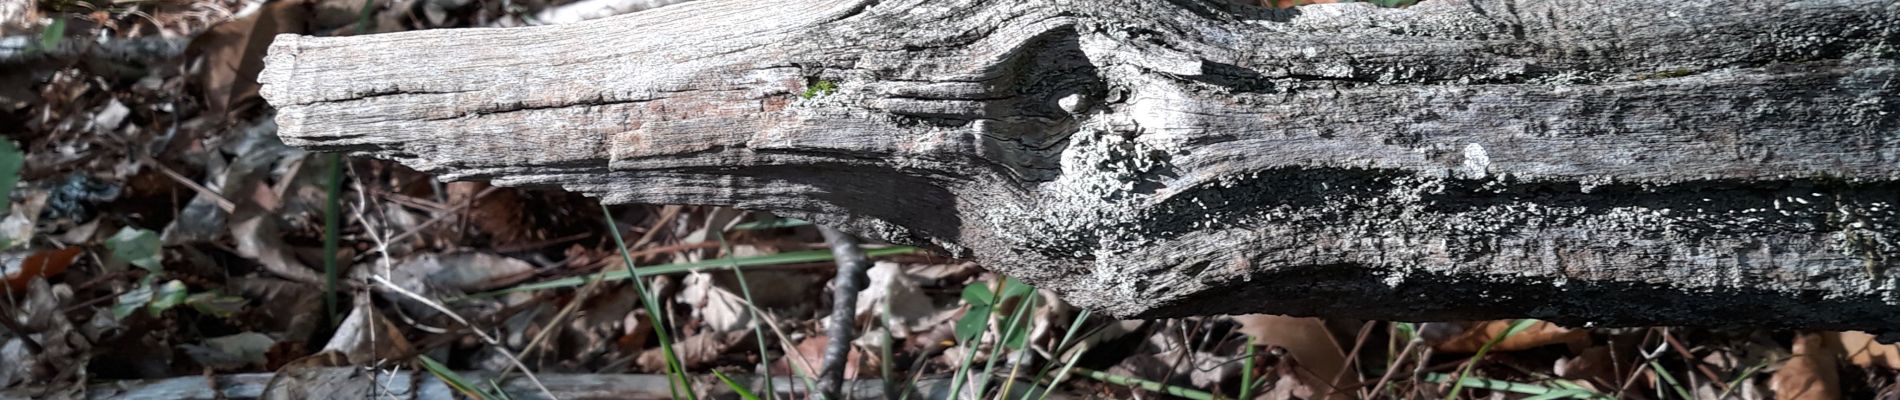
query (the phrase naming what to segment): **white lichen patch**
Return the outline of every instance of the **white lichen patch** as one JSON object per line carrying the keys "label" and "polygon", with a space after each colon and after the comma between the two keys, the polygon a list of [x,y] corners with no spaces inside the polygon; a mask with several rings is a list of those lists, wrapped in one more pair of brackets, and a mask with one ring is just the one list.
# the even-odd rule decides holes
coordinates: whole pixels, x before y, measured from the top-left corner
{"label": "white lichen patch", "polygon": [[1490,171],[1491,161],[1484,147],[1477,143],[1470,143],[1463,148],[1463,159],[1461,175],[1468,178],[1477,179],[1483,179],[1487,177]]}

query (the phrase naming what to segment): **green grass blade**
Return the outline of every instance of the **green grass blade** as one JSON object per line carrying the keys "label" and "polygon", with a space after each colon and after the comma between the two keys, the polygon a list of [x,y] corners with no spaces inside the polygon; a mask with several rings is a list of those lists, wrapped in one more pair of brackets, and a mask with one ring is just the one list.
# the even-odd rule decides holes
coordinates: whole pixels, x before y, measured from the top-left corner
{"label": "green grass blade", "polygon": [[[664,359],[667,364],[669,378],[669,388],[673,398],[679,398],[679,387],[685,385],[687,398],[696,400],[696,395],[692,392],[682,364],[673,350],[671,341],[656,299],[640,279],[634,279],[634,285],[645,309],[648,311],[648,318],[657,338],[660,342]],[[612,238],[623,256],[623,262],[627,272],[625,276],[638,276],[630,249],[627,247],[609,208],[603,203],[601,207]]]}
{"label": "green grass blade", "polygon": [[469,397],[479,399],[497,398],[498,397],[485,392],[476,385],[441,363],[426,355],[417,356],[422,364],[423,368],[455,390]]}
{"label": "green grass blade", "polygon": [[[960,396],[961,390],[981,339],[987,335],[987,328],[990,314],[994,312],[994,308],[987,305],[971,304],[970,312],[984,313],[981,321],[977,323],[977,332],[962,343],[962,345],[968,347],[964,358],[960,361],[952,378],[952,384],[949,396],[956,397]],[[990,293],[1000,293],[1007,278],[996,279],[995,288]]]}
{"label": "green grass blade", "polygon": [[1214,400],[1217,396],[1208,392],[1174,386],[1138,378],[1116,375],[1088,369],[1075,368],[1085,376],[1102,382],[1150,391],[1193,400]]}
{"label": "green grass blade", "polygon": [[1683,399],[1689,399],[1694,398],[1687,389],[1683,386],[1665,369],[1656,361],[1653,359],[1647,362],[1652,370],[1664,381],[1670,389]]}
{"label": "green grass blade", "polygon": [[[1555,389],[1541,385],[1495,380],[1471,377],[1466,377],[1454,382],[1454,386],[1460,386],[1530,395],[1545,395],[1553,392],[1566,391],[1570,389]],[[1439,373],[1429,373],[1424,377],[1425,381],[1435,383],[1443,383],[1456,378],[1450,375]],[[1588,395],[1589,392],[1579,392]]]}
{"label": "green grass blade", "polygon": [[[744,297],[748,305],[747,309],[753,320],[753,331],[760,354],[760,372],[766,377],[764,389],[768,396],[775,395],[775,389],[769,366],[769,348],[766,343],[763,325],[770,322],[751,305],[755,304],[746,278],[742,269],[732,264],[731,269],[735,275]],[[732,248],[721,232],[711,232],[719,242],[721,247],[721,253],[729,256],[733,253]],[[731,256],[723,259],[731,260]]]}
{"label": "green grass blade", "polygon": [[[714,375],[744,400],[758,400],[761,398],[743,386],[735,382],[728,377],[716,370],[714,370]],[[765,379],[767,382],[768,387],[772,379],[769,375]]]}
{"label": "green grass blade", "polygon": [[1465,384],[1470,372],[1494,346],[1511,336],[1528,328],[1538,321],[1533,319],[1520,319],[1512,323],[1503,333],[1493,337],[1478,349],[1469,362],[1466,363],[1457,376],[1452,388],[1446,395],[1445,400],[1455,400]]}
{"label": "green grass blade", "polygon": [[1022,333],[1017,332],[1019,324],[1024,318],[1028,311],[1034,308],[1034,297],[1025,297],[1024,301],[1020,302],[1003,330],[999,332],[998,339],[990,355],[987,359],[983,372],[979,375],[982,379],[974,383],[973,394],[978,398],[982,397],[990,381],[997,360],[1006,357],[1007,353],[1011,348],[1010,343],[1012,338]]}
{"label": "green grass blade", "polygon": [[[819,262],[833,260],[830,250],[808,250],[759,256],[732,258],[731,257],[693,262],[656,265],[639,268],[637,274],[642,277],[684,273],[692,271],[717,270],[745,267]],[[479,294],[473,297],[490,297],[513,293],[580,286],[591,277],[577,276],[522,285],[506,289]],[[921,249],[908,246],[896,246],[884,248],[870,249],[865,251],[867,257],[880,257],[915,253]],[[633,273],[629,271],[604,271],[595,275],[590,279],[603,279],[608,281],[625,280]]]}
{"label": "green grass blade", "polygon": [[1256,353],[1255,338],[1249,337],[1247,344],[1247,350],[1244,356],[1243,365],[1243,374],[1238,399],[1245,400],[1252,399],[1255,388],[1255,359]]}
{"label": "green grass blade", "polygon": [[1043,392],[1038,398],[1038,400],[1047,400],[1050,393],[1059,388],[1061,383],[1069,376],[1075,364],[1088,349],[1084,348],[1076,351],[1072,354],[1049,384],[1045,386]]}
{"label": "green grass blade", "polygon": [[[1079,313],[1055,348],[1053,348],[1050,356],[1053,361],[1066,351],[1077,333],[1086,321],[1091,316],[1091,311],[1087,309],[1083,309]],[[1033,378],[1040,380],[1048,374],[1050,368],[1054,366],[1053,362],[1043,366]]]}

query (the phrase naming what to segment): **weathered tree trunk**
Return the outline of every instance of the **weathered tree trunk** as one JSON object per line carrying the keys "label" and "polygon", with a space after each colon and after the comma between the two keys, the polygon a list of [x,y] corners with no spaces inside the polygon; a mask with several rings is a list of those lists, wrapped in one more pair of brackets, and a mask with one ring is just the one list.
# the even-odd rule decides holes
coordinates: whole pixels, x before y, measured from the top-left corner
{"label": "weathered tree trunk", "polygon": [[1884,0],[1434,0],[1405,10],[1344,3],[1273,12],[1188,0],[833,0],[796,3],[710,0],[570,25],[531,28],[442,30],[343,38],[278,37],[261,80],[287,142],[314,149],[352,151],[393,160],[452,179],[490,179],[501,185],[554,185],[614,202],[717,204],[800,215],[872,238],[933,245],[1058,292],[1073,302],[1124,317],[1263,312],[1420,320],[1538,317],[1572,324],[1738,324],[1883,330],[1900,327],[1900,215],[1900,3]]}

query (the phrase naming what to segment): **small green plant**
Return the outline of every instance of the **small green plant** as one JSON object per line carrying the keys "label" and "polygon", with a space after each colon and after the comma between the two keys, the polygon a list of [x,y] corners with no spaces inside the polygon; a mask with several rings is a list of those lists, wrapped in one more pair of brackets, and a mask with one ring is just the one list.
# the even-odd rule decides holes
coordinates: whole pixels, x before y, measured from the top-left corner
{"label": "small green plant", "polygon": [[[966,286],[961,297],[970,307],[955,324],[955,335],[958,341],[969,349],[958,365],[956,375],[952,377],[951,393],[959,393],[965,383],[965,378],[971,370],[976,345],[987,330],[991,318],[998,306],[1010,299],[1029,296],[1035,289],[1012,278],[1005,277],[997,282],[997,287],[993,289],[981,283]],[[1034,306],[1032,301],[1024,301],[1016,309],[997,341],[1001,348],[1021,349],[1026,342],[1026,325],[1018,325],[1026,311]],[[974,393],[980,397],[997,356],[991,356],[981,376],[986,378],[975,383]]]}
{"label": "small green plant", "polygon": [[834,82],[827,80],[818,80],[808,85],[804,92],[799,96],[804,99],[811,99],[815,97],[833,94],[838,89]]}
{"label": "small green plant", "polygon": [[634,277],[633,282],[642,304],[647,312],[648,319],[656,337],[659,341],[669,377],[669,390],[673,398],[679,398],[680,390],[684,385],[686,397],[693,400],[698,399],[690,386],[690,382],[682,363],[674,350],[656,297],[646,287],[643,280],[636,278],[640,275],[635,271],[634,256],[626,244],[612,216],[612,211],[603,203],[601,208],[615,246],[620,250],[627,276]]}
{"label": "small green plant", "polygon": [[[764,382],[764,388],[768,396],[775,394],[775,390],[770,372],[769,351],[764,332],[764,324],[771,323],[752,305],[756,304],[744,273],[743,268],[739,268],[735,262],[727,264],[735,275],[747,305],[747,310],[752,318],[754,335],[759,351],[759,370],[767,376]],[[723,232],[713,231],[714,235],[718,240],[724,259],[731,260],[732,246],[725,238]],[[741,395],[750,395],[743,388],[735,386],[734,390],[740,390]],[[730,385],[731,381],[720,375],[719,377]],[[756,396],[745,396],[749,399],[756,399]]]}
{"label": "small green plant", "polygon": [[55,19],[42,31],[39,44],[42,51],[51,51],[57,47],[64,37],[66,29],[66,18],[60,17]]}

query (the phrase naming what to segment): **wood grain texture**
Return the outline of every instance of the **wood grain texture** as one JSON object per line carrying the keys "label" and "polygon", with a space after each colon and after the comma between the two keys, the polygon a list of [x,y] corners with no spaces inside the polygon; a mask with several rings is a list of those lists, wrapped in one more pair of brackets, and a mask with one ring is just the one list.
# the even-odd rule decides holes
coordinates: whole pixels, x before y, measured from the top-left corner
{"label": "wood grain texture", "polygon": [[[557,186],[614,202],[713,204],[788,213],[882,240],[931,245],[1059,292],[1074,303],[1127,318],[1253,312],[1411,320],[1535,317],[1571,324],[1757,325],[1882,331],[1899,326],[1900,202],[1900,4],[1884,0],[1435,0],[1402,10],[1339,3],[1276,11],[1183,0],[835,0],[790,4],[708,0],[600,20],[550,27],[426,31],[344,38],[278,37],[261,80],[287,143],[393,159],[449,179],[488,179],[503,185]],[[801,96],[821,81],[835,83],[836,91]]]}

